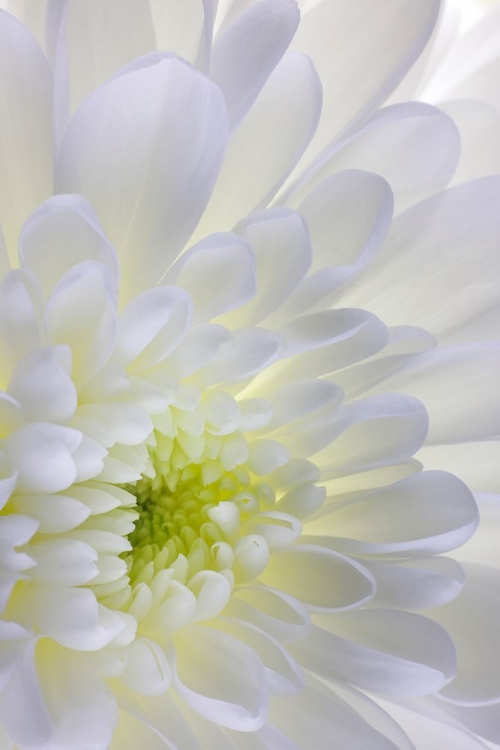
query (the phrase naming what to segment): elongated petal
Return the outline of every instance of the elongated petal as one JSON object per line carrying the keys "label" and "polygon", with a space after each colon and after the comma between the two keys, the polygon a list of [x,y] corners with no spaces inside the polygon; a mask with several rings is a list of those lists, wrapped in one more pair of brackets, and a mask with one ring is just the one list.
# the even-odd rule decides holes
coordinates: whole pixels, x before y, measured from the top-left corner
{"label": "elongated petal", "polygon": [[217,87],[185,63],[171,55],[158,53],[139,60],[90,96],[73,116],[62,144],[58,169],[58,187],[61,192],[80,192],[95,206],[104,228],[116,247],[120,257],[124,298],[128,298],[135,292],[156,284],[181,249],[196,225],[208,199],[220,166],[227,138],[227,127],[224,101]]}
{"label": "elongated petal", "polygon": [[286,50],[299,24],[299,13],[296,0],[260,0],[238,16],[216,39],[213,50],[210,68],[210,75],[223,91],[228,107],[229,122],[231,130],[235,129],[248,111],[268,78]]}
{"label": "elongated petal", "polygon": [[173,682],[181,696],[201,715],[224,726],[245,731],[254,731],[262,726],[266,718],[268,699],[262,664],[256,655],[249,647],[232,637],[209,628],[198,629],[194,626],[184,629],[176,638],[177,664]]}
{"label": "elongated petal", "polygon": [[[70,110],[74,111],[89,93],[103,83],[131,60],[156,49],[156,40],[149,5],[141,0],[108,0],[104,3],[93,2],[81,3],[76,0],[69,0],[64,32],[66,46],[68,53],[68,78],[70,97]],[[108,33],[109,28],[113,30],[112,34]]]}
{"label": "elongated petal", "polygon": [[174,283],[187,291],[193,300],[195,309],[194,316],[194,323],[205,322],[244,304],[254,296],[256,289],[254,257],[250,247],[245,241],[230,233],[212,235],[199,243],[183,254],[170,270],[165,280],[168,283]]}
{"label": "elongated petal", "polygon": [[303,663],[328,678],[345,680],[362,688],[392,695],[421,695],[438,690],[451,680],[456,670],[456,654],[452,641],[444,629],[422,616],[406,612],[373,609],[339,615],[330,615],[322,622],[325,629],[313,627],[307,637],[293,646],[292,650]]}
{"label": "elongated petal", "polygon": [[451,117],[438,109],[420,102],[412,102],[386,107],[369,118],[366,123],[332,145],[328,151],[306,175],[313,174],[307,179],[300,181],[288,199],[294,205],[323,179],[342,170],[353,169],[367,170],[376,173],[386,179],[394,193],[397,213],[445,187],[453,175],[461,153],[461,138],[456,125]]}
{"label": "elongated petal", "polygon": [[3,176],[0,191],[0,218],[11,260],[16,265],[18,233],[29,213],[52,192],[52,127],[51,123],[52,105],[52,77],[48,63],[34,37],[15,18],[0,10],[0,104],[3,114],[0,132],[0,168]]}
{"label": "elongated petal", "polygon": [[237,222],[255,209],[265,207],[274,196],[301,157],[310,141],[318,123],[321,109],[321,85],[310,59],[298,53],[285,55],[271,76],[248,115],[231,138],[222,169],[211,199],[196,234],[198,238],[218,230],[231,230]]}
{"label": "elongated petal", "polygon": [[[411,476],[390,486],[350,495],[344,503],[325,505],[321,512],[322,517],[309,522],[305,528],[306,533],[319,534],[318,543],[323,544],[327,543],[348,554],[381,554],[393,557],[423,556],[449,550],[461,545],[471,536],[478,523],[478,511],[472,495],[466,486],[452,475],[437,471],[429,471]],[[334,534],[330,539],[321,534]]]}
{"label": "elongated petal", "polygon": [[425,0],[417,5],[409,0],[384,3],[383,13],[368,0],[355,3],[345,0],[333,3],[323,0],[307,10],[292,46],[310,55],[320,74],[324,89],[323,123],[317,135],[314,149],[316,153],[349,123],[364,116],[383,101],[403,77],[422,51],[429,38],[437,17],[439,3],[434,0]]}
{"label": "elongated petal", "polygon": [[[412,394],[425,403],[430,422],[429,442],[433,444],[476,441],[490,439],[498,435],[500,430],[500,398],[494,386],[497,378],[500,361],[500,347],[497,343],[483,344],[479,343],[440,349],[420,354],[394,375],[385,378],[383,390],[389,389]],[[376,391],[381,391],[382,387],[377,384]],[[451,381],[454,387],[447,387]]]}
{"label": "elongated petal", "polygon": [[372,597],[375,590],[375,583],[370,573],[359,564],[342,555],[318,546],[310,545],[300,545],[290,549],[275,552],[270,559],[268,566],[260,577],[262,581],[272,587],[277,588],[304,602],[314,611],[341,610],[360,605]]}
{"label": "elongated petal", "polygon": [[[362,280],[345,295],[345,303],[356,304],[360,300],[389,324],[409,324],[422,326],[439,336],[441,341],[449,343],[497,337],[500,262],[497,250],[500,236],[500,221],[497,208],[500,197],[500,178],[495,176],[469,182],[432,197],[409,209],[395,220],[384,248],[372,266],[369,276]],[[402,278],[412,280],[406,287],[404,296],[396,292]],[[470,237],[474,236],[474,252],[470,246]]]}
{"label": "elongated petal", "polygon": [[59,195],[54,196],[41,205],[29,218],[23,228],[19,242],[19,253],[21,267],[35,274],[40,281],[44,293],[48,296],[54,287],[70,268],[86,260],[94,260],[106,266],[117,280],[119,270],[115,252],[110,242],[105,235],[90,204],[80,196]]}

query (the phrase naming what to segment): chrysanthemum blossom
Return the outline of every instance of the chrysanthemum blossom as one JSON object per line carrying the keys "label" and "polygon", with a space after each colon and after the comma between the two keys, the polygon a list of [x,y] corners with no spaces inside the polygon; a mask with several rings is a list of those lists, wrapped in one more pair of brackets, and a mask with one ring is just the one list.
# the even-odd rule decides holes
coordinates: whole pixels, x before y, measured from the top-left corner
{"label": "chrysanthemum blossom", "polygon": [[[441,16],[438,0],[324,0],[304,2],[301,16],[294,0],[246,2],[73,0],[63,3],[10,3],[0,14],[0,218],[3,230],[0,258],[0,595],[0,749],[5,750],[155,750],[413,750],[410,708],[446,736],[440,747],[485,748],[475,733],[499,740],[498,722],[488,708],[500,699],[500,669],[487,670],[498,654],[491,628],[500,620],[496,572],[472,565],[464,594],[465,566],[447,553],[466,543],[478,526],[478,507],[470,488],[492,492],[492,439],[500,433],[500,406],[494,380],[500,363],[496,327],[500,179],[491,175],[500,165],[494,80],[500,15],[493,13],[450,46],[453,13]],[[490,619],[478,646],[474,607]],[[465,547],[463,560],[483,561],[473,544]]]}

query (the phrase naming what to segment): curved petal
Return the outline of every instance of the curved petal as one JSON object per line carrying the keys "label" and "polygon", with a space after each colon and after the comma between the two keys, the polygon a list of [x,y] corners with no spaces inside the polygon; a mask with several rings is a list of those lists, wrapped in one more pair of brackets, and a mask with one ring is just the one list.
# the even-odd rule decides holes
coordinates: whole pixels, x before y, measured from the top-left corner
{"label": "curved petal", "polygon": [[139,371],[149,368],[162,361],[175,348],[186,332],[191,318],[191,299],[183,290],[175,287],[160,286],[146,290],[130,301],[120,313],[118,328],[118,338],[114,358],[121,366],[131,366],[132,371]]}
{"label": "curved petal", "polygon": [[138,57],[156,49],[156,42],[149,4],[138,0],[107,0],[103,3],[80,3],[76,0],[69,0],[65,26],[65,39],[68,56],[68,75],[70,98],[70,109],[72,113],[86,96],[113,75],[124,65]]}
{"label": "curved petal", "polygon": [[331,550],[311,544],[307,545],[302,544],[291,548],[274,552],[266,568],[260,576],[260,580],[267,585],[280,590],[304,602],[313,611],[343,610],[366,603],[373,597],[376,586],[375,581],[371,574],[357,562]]}
{"label": "curved petal", "polygon": [[57,195],[50,198],[34,211],[24,225],[19,240],[19,255],[21,268],[34,273],[38,278],[46,297],[69,269],[86,260],[96,261],[107,267],[118,285],[119,269],[115,251],[99,224],[92,207],[85,199],[77,195]]}
{"label": "curved petal", "polygon": [[10,463],[19,473],[17,488],[19,492],[32,492],[51,493],[63,490],[70,486],[76,479],[76,467],[73,455],[82,441],[82,436],[80,432],[69,428],[49,423],[35,423],[22,426],[7,439],[3,447],[5,453]]}
{"label": "curved petal", "polygon": [[454,346],[423,353],[414,358],[398,371],[386,376],[383,381],[374,388],[375,392],[390,390],[411,394],[423,402],[428,412],[430,426],[427,444],[438,444],[470,442],[492,439],[500,435],[500,394],[496,386],[500,364],[500,344],[494,342]]}
{"label": "curved petal", "polygon": [[433,612],[432,617],[449,631],[457,647],[458,661],[458,671],[456,679],[442,691],[446,699],[454,703],[466,705],[477,705],[500,700],[500,659],[497,647],[500,615],[500,599],[497,592],[500,578],[498,571],[472,564],[463,564],[467,578],[462,594],[455,600]]}
{"label": "curved petal", "polygon": [[257,208],[265,207],[274,196],[303,154],[316,128],[321,110],[321,85],[311,61],[304,55],[295,53],[285,55],[276,68],[247,116],[230,140],[222,169],[211,199],[196,232],[198,238],[221,229],[230,231],[236,223]]}
{"label": "curved petal", "polygon": [[421,102],[406,102],[384,108],[369,118],[364,125],[334,144],[313,166],[298,183],[287,200],[293,205],[325,178],[342,170],[357,169],[375,173],[387,180],[394,194],[396,215],[409,206],[445,187],[454,174],[461,152],[461,138],[454,120],[448,114]]}
{"label": "curved petal", "polygon": [[324,105],[322,123],[313,144],[315,154],[347,125],[360,119],[384,100],[397,85],[423,50],[430,36],[438,15],[439,5],[438,0],[425,0],[416,4],[410,0],[399,1],[385,0],[382,6],[372,4],[369,0],[353,3],[349,0],[321,0],[307,9],[292,46],[310,55],[320,75],[324,88]]}
{"label": "curved petal", "polygon": [[202,214],[219,170],[227,139],[226,113],[222,95],[216,86],[189,65],[171,55],[157,53],[138,60],[87,98],[71,119],[62,143],[58,162],[57,183],[59,192],[80,192],[97,208],[102,225],[117,249],[120,259],[124,294],[127,299],[136,292],[156,284],[189,237]]}
{"label": "curved petal", "polygon": [[330,436],[331,443],[315,456],[315,462],[329,473],[330,478],[334,473],[343,474],[352,474],[389,465],[393,465],[406,461],[422,446],[428,432],[428,418],[426,410],[421,402],[410,397],[390,393],[358,400],[342,406],[331,423]]}
{"label": "curved petal", "polygon": [[[317,518],[307,523],[305,533],[315,533],[319,544],[333,545],[335,549],[348,554],[372,555],[381,554],[387,557],[403,557],[424,556],[450,550],[463,544],[476,529],[479,519],[477,507],[473,497],[466,485],[452,475],[437,470],[419,473],[385,487],[336,497],[331,503],[324,506]],[[331,537],[321,535],[331,533]]]}
{"label": "curved petal", "polygon": [[[347,291],[343,300],[344,304],[366,306],[390,325],[408,324],[422,326],[440,337],[440,341],[450,343],[497,337],[500,293],[500,261],[498,251],[500,236],[500,217],[497,209],[500,198],[500,177],[494,176],[472,181],[438,194],[407,210],[394,221],[387,241],[366,275]],[[411,279],[411,284],[405,284],[405,293],[401,295],[401,279]],[[474,248],[471,252],[471,237],[474,237]]]}
{"label": "curved petal", "polygon": [[256,268],[257,286],[255,298],[245,305],[232,313],[225,322],[228,326],[230,320],[233,326],[254,325],[271,316],[274,325],[275,321],[274,310],[280,317],[280,308],[307,273],[312,262],[312,251],[308,229],[302,217],[297,213],[285,208],[274,208],[269,210],[253,213],[238,226],[239,231],[243,232],[254,253]]}
{"label": "curved petal", "polygon": [[230,636],[209,628],[192,626],[184,629],[175,636],[176,656],[176,666],[173,679],[176,689],[188,704],[204,717],[226,727],[243,731],[254,731],[262,726],[266,719],[268,699],[262,664],[252,649]]}
{"label": "curved petal", "polygon": [[41,306],[40,291],[37,281],[29,274],[23,271],[16,270],[8,273],[0,280],[0,375],[4,388],[7,384],[13,369],[22,357],[40,346],[41,342],[38,318]]}
{"label": "curved petal", "polygon": [[[185,289],[194,302],[194,324],[200,324],[243,305],[254,296],[256,288],[254,255],[246,242],[235,235],[219,233],[202,240],[183,254],[169,271],[164,281]],[[231,314],[229,320],[234,321]]]}
{"label": "curved petal", "polygon": [[416,614],[393,610],[366,609],[361,611],[325,616],[317,619],[321,627],[313,626],[305,638],[291,646],[292,652],[304,666],[329,679],[344,680],[361,688],[397,696],[407,696],[422,695],[439,690],[454,677],[456,670],[456,653],[452,642],[445,630],[430,620]]}
{"label": "curved petal", "polygon": [[25,420],[30,421],[65,423],[71,419],[77,407],[77,391],[65,366],[72,353],[65,346],[42,349],[38,349],[25,356],[13,371],[8,388],[9,394],[20,402]]}
{"label": "curved petal", "polygon": [[213,80],[220,86],[227,103],[230,129],[234,131],[244,117],[257,97],[260,91],[286,50],[299,24],[300,14],[295,0],[261,0],[252,4],[231,23],[216,37],[212,52],[210,74]]}
{"label": "curved petal", "polygon": [[375,728],[334,692],[315,680],[310,680],[305,689],[296,695],[288,695],[282,698],[278,696],[274,699],[270,719],[298,748],[312,747],[316,750],[331,750],[333,737],[338,747],[344,750],[358,750],[363,747],[372,750],[398,750],[398,746]]}
{"label": "curved petal", "polygon": [[377,560],[363,561],[364,565],[371,571],[377,582],[377,591],[373,602],[375,606],[405,609],[426,609],[444,605],[456,598],[462,589],[465,581],[465,574],[462,567],[453,559],[440,556],[436,556],[428,559],[416,560],[396,564]]}
{"label": "curved petal", "polygon": [[2,10],[0,16],[0,104],[3,114],[0,131],[0,168],[2,175],[2,183],[0,189],[0,216],[11,261],[16,267],[18,234],[29,213],[42,201],[52,193],[52,77],[48,62],[34,37],[17,19]]}
{"label": "curved petal", "polygon": [[102,264],[91,261],[84,261],[68,271],[54,289],[46,305],[44,317],[48,335],[52,344],[65,344],[71,349],[72,371],[72,378],[76,385],[81,388],[104,366],[112,354],[117,334],[117,319],[115,307],[116,286],[110,273]]}

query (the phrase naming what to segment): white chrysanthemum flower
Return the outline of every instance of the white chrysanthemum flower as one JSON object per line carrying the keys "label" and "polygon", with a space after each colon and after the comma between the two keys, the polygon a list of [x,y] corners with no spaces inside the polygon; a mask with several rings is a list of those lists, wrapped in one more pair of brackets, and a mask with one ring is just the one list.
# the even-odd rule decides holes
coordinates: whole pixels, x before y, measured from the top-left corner
{"label": "white chrysanthemum flower", "polygon": [[[479,524],[476,501],[465,483],[452,474],[451,443],[484,448],[491,474],[490,440],[499,434],[500,408],[494,385],[500,354],[494,338],[497,291],[500,178],[488,177],[500,160],[492,135],[499,115],[489,101],[489,55],[471,71],[455,63],[479,36],[498,28],[498,13],[471,30],[442,58],[449,45],[447,15],[436,31],[438,0],[385,0],[386,10],[369,0],[304,2],[302,23],[294,0],[221,3],[153,0],[70,0],[64,3],[12,4],[0,16],[0,215],[4,238],[0,255],[0,499],[1,575],[0,748],[8,750],[125,750],[138,747],[189,750],[412,750],[412,740],[380,705],[387,698],[405,704],[393,712],[404,726],[406,705],[450,725],[448,741],[475,750],[485,746],[458,726],[462,706],[498,701],[498,678],[485,680],[487,661],[498,657],[489,629],[480,650],[474,646],[473,606],[499,621],[488,575],[473,569],[463,600],[464,567],[446,553],[464,544]],[[493,740],[489,725],[469,713],[465,725]],[[458,446],[459,474],[474,469]],[[487,160],[473,145],[482,132]],[[405,100],[418,97],[446,106]]]}

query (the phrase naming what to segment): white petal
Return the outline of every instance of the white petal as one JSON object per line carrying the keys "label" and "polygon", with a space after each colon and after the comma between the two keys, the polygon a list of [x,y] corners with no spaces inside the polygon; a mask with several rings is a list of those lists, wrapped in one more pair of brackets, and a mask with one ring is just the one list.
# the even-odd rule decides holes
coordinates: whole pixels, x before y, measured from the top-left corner
{"label": "white petal", "polygon": [[[129,711],[143,723],[143,727],[147,726],[152,730],[146,734],[140,731],[140,723],[133,727],[132,739],[144,740],[143,747],[161,750],[201,750],[193,732],[191,717],[199,716],[183,703],[181,709],[177,702],[168,693],[161,696],[150,696],[145,700],[135,695],[130,691],[120,691],[119,698],[120,705],[125,711]],[[123,747],[135,750],[137,744],[129,745],[125,741]],[[116,746],[116,750],[122,750],[122,746],[119,742]],[[125,739],[122,734],[120,739]],[[115,749],[114,743],[111,748]],[[160,744],[155,744],[159,740]]]}
{"label": "white petal", "polygon": [[153,366],[166,357],[184,335],[190,319],[191,309],[191,301],[186,293],[174,287],[154,287],[135,297],[120,313],[118,341],[114,358],[123,366],[132,363],[132,369],[138,371]]}
{"label": "white petal", "polygon": [[187,0],[181,4],[174,0],[149,0],[153,20],[156,34],[157,48],[161,50],[170,50],[207,73],[211,51],[213,24],[215,9],[211,0]]}
{"label": "white petal", "polygon": [[110,447],[117,443],[128,445],[137,445],[141,443],[148,437],[152,430],[152,423],[149,416],[142,407],[124,402],[99,403],[84,404],[79,407],[71,425],[102,446]]}
{"label": "white petal", "polygon": [[411,102],[384,108],[368,119],[365,125],[332,146],[313,171],[313,177],[293,191],[291,198],[294,206],[299,197],[329,175],[345,169],[358,169],[376,173],[387,180],[394,194],[396,206],[396,213],[445,187],[454,173],[460,154],[460,136],[456,126],[451,118],[437,109],[421,102]]}
{"label": "white petal", "polygon": [[[155,33],[148,4],[137,0],[113,0],[102,3],[80,3],[76,0],[70,0],[66,18],[65,41],[68,52],[70,104],[72,112],[88,94],[117,72],[116,71],[131,60],[156,49]],[[106,32],[112,28],[112,35]]]}
{"label": "white petal", "polygon": [[466,486],[452,475],[437,471],[430,471],[416,474],[389,486],[347,495],[343,504],[338,496],[335,502],[320,511],[321,517],[308,523],[305,532],[331,536],[317,536],[319,544],[333,544],[334,548],[348,554],[382,554],[386,557],[426,556],[449,550],[461,545],[471,536],[478,524],[478,511],[472,495]]}
{"label": "white petal", "polygon": [[11,476],[4,477],[0,479],[0,509],[2,509],[10,497],[16,485],[17,481],[17,473],[15,472],[10,475]]}
{"label": "white petal", "polygon": [[[500,196],[500,177],[486,177],[459,186],[429,198],[404,212],[394,222],[387,242],[373,264],[368,274],[346,293],[343,302],[350,305],[362,303],[389,324],[408,324],[422,326],[447,342],[479,340],[496,336],[495,318],[498,314],[500,263],[497,250],[500,237],[500,219],[497,209]],[[401,294],[401,279],[411,279],[411,284],[405,284],[405,294]],[[474,252],[470,251],[470,237],[474,237]],[[490,324],[486,328],[483,315]]]}
{"label": "white petal", "polygon": [[113,735],[110,750],[136,750],[138,746],[146,748],[149,750],[179,750],[178,746],[173,744],[165,737],[153,729],[150,724],[138,719],[132,714],[120,710],[118,725],[116,730]]}
{"label": "white petal", "polygon": [[476,99],[490,104],[498,109],[499,100],[496,85],[500,60],[498,52],[498,11],[492,8],[490,13],[484,13],[479,23],[475,24],[457,40],[425,89],[425,97],[433,100],[440,99]]}
{"label": "white petal", "polygon": [[460,704],[477,704],[486,703],[500,698],[500,683],[499,654],[496,646],[498,634],[500,611],[500,599],[498,595],[499,572],[476,564],[465,564],[466,582],[461,595],[455,600],[446,605],[435,610],[432,615],[442,626],[448,630],[456,645],[458,656],[458,674],[452,684],[444,689],[443,694],[447,699]]}
{"label": "white petal", "polygon": [[341,610],[360,605],[371,599],[375,591],[375,582],[370,573],[357,562],[325,548],[313,545],[300,545],[290,549],[273,552],[267,567],[260,577],[265,584],[285,592],[305,603],[314,611]]}
{"label": "white petal", "polygon": [[214,571],[204,570],[196,574],[189,582],[188,587],[194,594],[196,598],[196,606],[191,621],[194,622],[206,620],[216,616],[223,610],[229,599],[231,592],[231,587],[224,576]]}
{"label": "white petal", "polygon": [[114,302],[114,286],[112,277],[105,267],[93,261],[86,261],[68,271],[53,291],[46,305],[45,320],[50,339],[53,344],[65,344],[70,347],[72,354],[72,377],[77,386],[83,386],[104,366],[112,354],[117,332],[117,323]]}
{"label": "white petal", "polygon": [[232,23],[217,36],[213,49],[210,70],[211,77],[221,88],[227,101],[230,128],[234,131],[252,105],[260,91],[286,50],[299,24],[300,14],[295,0],[264,0],[259,3],[252,5],[238,16]]}
{"label": "white petal", "polygon": [[299,538],[302,528],[301,523],[296,518],[281,511],[267,511],[269,512],[255,514],[245,527],[245,533],[253,533],[262,536],[266,541],[271,552],[277,549],[281,549],[289,547]]}
{"label": "white petal", "polygon": [[[500,524],[500,494],[475,493],[475,498],[479,508],[480,520],[478,529],[471,539],[461,548],[454,553],[454,558],[463,563],[479,563],[493,569],[498,569],[497,541]],[[491,465],[497,466],[500,447],[497,442],[495,446],[496,450],[494,457],[490,458]]]}
{"label": "white petal", "polygon": [[99,650],[108,644],[124,627],[124,621],[120,616],[98,604],[92,591],[81,588],[38,587],[31,594],[31,599],[36,615],[36,625],[42,633],[67,648],[82,651]]}
{"label": "white petal", "polygon": [[[32,518],[16,514],[11,514],[0,517],[0,562],[3,571],[15,572],[27,569],[33,567],[34,563],[33,559],[23,552],[17,553],[14,548],[26,544],[37,530],[38,523]],[[11,575],[8,580],[12,580]]]}
{"label": "white petal", "polygon": [[220,349],[217,357],[201,371],[198,377],[202,385],[206,387],[216,383],[238,381],[255,374],[263,369],[277,358],[284,345],[283,338],[273,332],[260,328],[242,328],[233,332],[234,339]]}
{"label": "white petal", "polygon": [[47,423],[33,423],[21,427],[9,437],[4,446],[4,450],[9,460],[19,473],[18,488],[19,492],[57,492],[63,490],[72,484],[76,477],[76,466],[72,455],[78,447],[82,438],[81,434],[75,430]]}
{"label": "white petal", "polygon": [[300,215],[286,208],[276,208],[254,213],[243,221],[239,227],[250,244],[255,254],[257,282],[257,293],[255,298],[241,309],[233,312],[227,319],[227,325],[231,319],[232,326],[245,325],[254,325],[266,318],[282,305],[307,273],[311,264],[312,256],[311,244],[306,224]]}
{"label": "white petal", "polygon": [[353,170],[335,175],[324,181],[308,195],[300,208],[308,222],[315,254],[314,272],[301,283],[296,291],[273,318],[273,322],[286,320],[308,311],[324,309],[338,296],[346,285],[351,284],[370,262],[383,243],[391,221],[393,200],[390,188],[379,176]]}
{"label": "white petal", "polygon": [[[36,661],[40,690],[50,715],[53,734],[50,743],[57,748],[85,748],[96,750],[109,744],[117,720],[116,703],[111,691],[98,678],[90,663],[85,656],[60,648],[46,639],[38,643]],[[19,706],[23,713],[29,712],[29,698],[27,695]]]}
{"label": "white petal", "polygon": [[148,632],[159,633],[167,632],[169,633],[182,628],[191,621],[193,615],[196,607],[196,597],[187,587],[175,580],[171,584],[164,599],[154,614],[147,621]]}
{"label": "white petal", "polygon": [[171,678],[171,671],[169,663],[163,650],[157,643],[146,638],[139,637],[134,640],[128,648],[127,657],[127,665],[124,672],[120,676],[122,681],[129,687],[140,694],[148,696],[162,694],[168,689]]}
{"label": "white petal", "polygon": [[451,680],[456,670],[456,657],[454,645],[445,630],[426,618],[412,613],[390,610],[374,609],[327,616],[321,619],[321,623],[327,630],[314,626],[306,637],[292,646],[291,650],[304,665],[325,677],[347,681],[365,689],[397,696],[420,695],[438,690]]}
{"label": "white petal", "polygon": [[201,241],[181,256],[167,274],[165,281],[176,285],[186,290],[193,300],[194,306],[194,323],[204,322],[243,305],[254,296],[256,288],[255,265],[253,254],[248,244],[235,235],[219,233],[211,236]]}
{"label": "white petal", "polygon": [[247,644],[259,657],[264,665],[269,686],[272,693],[288,694],[300,691],[303,686],[303,680],[300,667],[277,640],[258,627],[236,619],[220,618],[217,624],[218,628]]}
{"label": "white petal", "polygon": [[240,538],[234,546],[234,558],[233,571],[238,583],[245,583],[254,579],[262,573],[268,565],[269,559],[269,547],[265,539],[261,536],[257,534],[249,534]]}
{"label": "white petal", "polygon": [[61,539],[45,539],[33,542],[29,547],[29,553],[37,563],[31,574],[32,580],[41,585],[54,586],[79,586],[89,582],[96,577],[98,570],[96,563],[98,556],[97,552],[89,545],[78,541]]}
{"label": "white petal", "polygon": [[17,743],[32,746],[49,740],[51,732],[50,717],[43,699],[36,672],[34,652],[38,642],[34,639],[30,639],[20,653],[7,690],[3,691],[0,703],[0,716],[4,727],[9,736]]}
{"label": "white petal", "polygon": [[[12,432],[23,424],[22,408],[18,401],[8,394],[0,390],[0,436],[3,438],[7,437]],[[2,455],[2,464],[4,463]]]}
{"label": "white petal", "polygon": [[500,434],[500,397],[495,385],[500,364],[500,347],[497,343],[485,344],[480,343],[441,349],[422,354],[415,358],[399,371],[384,380],[383,386],[377,386],[376,390],[393,390],[408,393],[418,398],[424,403],[429,415],[430,428],[428,442],[432,444],[462,442],[490,439]]}
{"label": "white petal", "polygon": [[439,5],[435,0],[426,0],[417,4],[409,0],[389,4],[383,13],[368,0],[355,3],[345,0],[333,3],[325,0],[317,3],[305,14],[292,46],[311,56],[323,83],[324,91],[324,105],[322,122],[314,143],[315,154],[349,123],[364,116],[382,102],[400,81],[420,54],[428,40],[436,21]]}
{"label": "white petal", "polygon": [[300,638],[306,633],[310,625],[310,617],[306,606],[283,592],[256,585],[251,585],[236,589],[228,604],[224,614],[254,625],[261,629],[281,642],[286,642]]}
{"label": "white petal", "polygon": [[458,100],[449,102],[440,103],[440,108],[452,118],[460,133],[461,148],[458,166],[453,176],[453,182],[458,185],[468,180],[499,173],[500,169],[500,147],[496,134],[500,126],[500,114],[493,108],[482,101],[466,100]]}
{"label": "white petal", "polygon": [[343,388],[348,399],[361,395],[384,383],[384,392],[386,389],[385,382],[388,377],[408,363],[419,358],[416,356],[422,352],[430,351],[436,347],[436,340],[433,335],[421,328],[410,326],[397,326],[387,329],[387,338],[386,345],[372,356],[368,362],[360,362],[335,373],[329,379]]}
{"label": "white petal", "polygon": [[9,273],[0,281],[0,374],[5,387],[11,375],[12,370],[23,356],[40,346],[39,324],[37,318],[39,310],[39,290],[36,280],[24,272],[15,270]]}
{"label": "white petal", "polygon": [[256,208],[266,206],[281,186],[305,150],[316,128],[321,109],[321,85],[311,61],[306,56],[294,53],[285,55],[274,71],[247,117],[232,136],[218,181],[197,232],[198,238],[219,230],[231,230],[236,223]]}
{"label": "white petal", "polygon": [[192,626],[181,631],[175,638],[177,661],[174,682],[176,689],[186,702],[204,717],[223,726],[244,731],[254,731],[263,725],[266,718],[268,699],[264,678],[263,665],[250,648],[232,637],[208,628]]}
{"label": "white petal", "polygon": [[198,326],[193,326],[187,333],[184,339],[170,356],[166,364],[169,372],[182,379],[196,372],[213,359],[224,344],[229,345],[233,339],[232,335],[228,330],[217,324],[206,324]]}
{"label": "white petal", "polygon": [[302,519],[314,514],[323,504],[326,496],[326,491],[324,487],[319,487],[312,483],[304,482],[285,493],[280,499],[277,505],[279,509]]}
{"label": "white petal", "polygon": [[[388,329],[379,319],[364,310],[348,309],[338,309],[305,315],[296,319],[282,330],[290,337],[290,343],[299,350],[306,349],[296,355],[280,361],[268,372],[264,373],[266,387],[284,385],[289,382],[321,376],[344,368],[368,357],[383,349],[389,337]],[[254,382],[251,387],[253,395],[255,388]]]}
{"label": "white petal", "polygon": [[406,609],[426,609],[443,605],[457,597],[463,586],[465,579],[464,571],[456,561],[445,557],[437,556],[432,558],[421,560],[413,560],[409,563],[405,562],[397,564],[379,561],[363,561],[364,565],[371,571],[377,582],[377,590],[374,602],[376,606]]}
{"label": "white petal", "polygon": [[[287,738],[291,738],[295,744],[290,749],[313,747],[317,750],[332,750],[332,737],[340,750],[360,750],[360,748],[374,750],[397,750],[397,746],[384,735],[371,726],[366,719],[355,711],[334,692],[315,679],[313,683],[314,687],[308,685],[298,695],[288,695],[282,698],[278,697],[273,700],[271,719],[283,732]],[[283,747],[288,750],[289,744]]]}
{"label": "white petal", "polygon": [[323,411],[332,402],[337,401],[339,396],[339,390],[329,382],[317,379],[297,381],[278,389],[269,399],[273,409],[273,417],[266,427],[266,431],[274,430],[308,416],[319,410]]}
{"label": "white petal", "polygon": [[[424,715],[421,710],[415,711],[405,706],[378,700],[395,719],[398,723],[408,734],[419,750],[441,750],[447,746],[456,750],[491,750],[492,746],[484,743],[475,735],[464,730],[458,726],[453,726],[444,712],[435,717]],[[460,708],[460,721],[464,718],[461,714],[468,709]]]}
{"label": "white petal", "polygon": [[71,360],[71,352],[66,346],[56,347],[36,350],[24,357],[14,370],[8,388],[9,394],[19,401],[26,421],[43,421],[61,423],[67,423],[73,415],[77,405],[77,396],[76,389],[64,365],[68,355]]}
{"label": "white petal", "polygon": [[250,454],[248,462],[248,468],[253,472],[260,476],[269,474],[287,462],[290,456],[288,449],[280,443],[276,441],[263,439],[251,443],[250,448]]}
{"label": "white petal", "polygon": [[[440,702],[440,708],[446,714],[455,718],[462,725],[464,725],[474,734],[470,736],[470,743],[475,743],[465,745],[463,750],[484,750],[491,747],[496,748],[500,737],[499,712],[499,702],[495,703],[475,706],[466,706]],[[497,745],[476,744],[473,738],[477,738],[477,735]]]}
{"label": "white petal", "polygon": [[118,263],[114,249],[101,228],[90,204],[80,196],[57,195],[47,200],[31,215],[24,225],[19,241],[19,254],[21,267],[35,274],[39,279],[45,295],[49,295],[53,288],[70,268],[86,260],[92,260],[105,265],[117,280],[118,274]]}
{"label": "white petal", "polygon": [[76,468],[76,482],[83,482],[94,478],[102,471],[104,464],[104,460],[108,454],[107,450],[96,442],[83,435],[81,443],[73,454],[73,458]]}
{"label": "white petal", "polygon": [[171,55],[158,53],[141,59],[91,95],[73,116],[63,141],[58,166],[58,187],[60,192],[80,192],[99,210],[99,218],[119,253],[125,297],[155,284],[178,253],[196,225],[208,199],[222,159],[227,137],[226,113],[222,96],[215,86],[189,66]]}
{"label": "white petal", "polygon": [[32,210],[52,192],[52,77],[48,63],[38,44],[25,27],[12,16],[1,10],[0,17],[0,79],[2,83],[0,98],[3,115],[0,133],[0,166],[3,177],[0,192],[0,216],[11,261],[16,266],[18,234],[24,221]]}
{"label": "white petal", "polygon": [[319,466],[327,470],[345,474],[365,471],[386,465],[397,464],[407,460],[422,446],[428,432],[428,418],[426,410],[421,402],[410,397],[394,394],[385,394],[352,402],[342,407],[332,425],[331,445],[325,448],[315,459]]}

